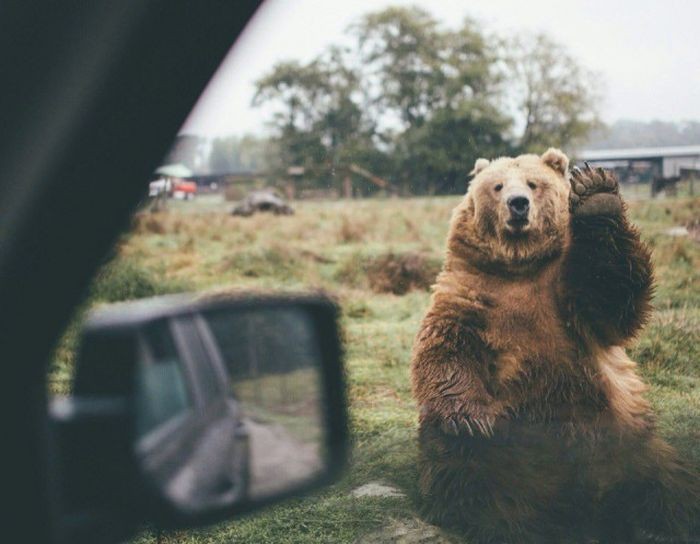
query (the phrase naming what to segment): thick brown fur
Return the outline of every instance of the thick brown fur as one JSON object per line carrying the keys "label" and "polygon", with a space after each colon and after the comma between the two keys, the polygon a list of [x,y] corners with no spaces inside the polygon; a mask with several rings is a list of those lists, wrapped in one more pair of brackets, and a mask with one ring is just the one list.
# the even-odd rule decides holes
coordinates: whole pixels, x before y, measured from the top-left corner
{"label": "thick brown fur", "polygon": [[[633,542],[649,535],[664,535],[676,542],[686,541],[694,531],[700,490],[696,476],[679,462],[673,449],[654,434],[654,417],[644,396],[645,386],[624,350],[648,319],[653,286],[651,255],[628,220],[615,178],[603,170],[568,171],[568,159],[560,150],[550,149],[545,154],[477,161],[467,195],[453,212],[444,267],[437,280],[429,309],[415,341],[412,365],[412,387],[420,410],[420,486],[425,513],[433,522],[463,530],[476,542]],[[515,194],[528,196],[530,203],[528,222],[524,228],[510,228],[508,198]]]}

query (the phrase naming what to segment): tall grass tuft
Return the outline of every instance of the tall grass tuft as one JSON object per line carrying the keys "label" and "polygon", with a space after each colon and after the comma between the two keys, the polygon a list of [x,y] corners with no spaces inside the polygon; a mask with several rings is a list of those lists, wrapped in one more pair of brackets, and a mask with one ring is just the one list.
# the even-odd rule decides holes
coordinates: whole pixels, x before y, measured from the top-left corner
{"label": "tall grass tuft", "polygon": [[88,298],[95,302],[114,302],[137,299],[190,290],[192,286],[185,281],[169,279],[164,272],[144,267],[135,260],[126,258],[119,258],[110,262],[100,270],[91,287]]}

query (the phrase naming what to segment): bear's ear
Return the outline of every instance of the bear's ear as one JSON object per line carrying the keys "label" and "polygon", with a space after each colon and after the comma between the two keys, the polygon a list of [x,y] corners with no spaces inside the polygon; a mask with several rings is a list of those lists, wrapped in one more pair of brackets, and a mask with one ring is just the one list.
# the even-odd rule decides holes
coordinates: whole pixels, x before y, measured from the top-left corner
{"label": "bear's ear", "polygon": [[490,163],[491,162],[487,159],[483,158],[478,158],[475,163],[473,170],[471,171],[469,175],[471,176],[475,176],[487,167]]}
{"label": "bear's ear", "polygon": [[566,175],[569,164],[569,159],[562,151],[556,148],[549,148],[541,157],[542,161],[550,167],[562,175]]}

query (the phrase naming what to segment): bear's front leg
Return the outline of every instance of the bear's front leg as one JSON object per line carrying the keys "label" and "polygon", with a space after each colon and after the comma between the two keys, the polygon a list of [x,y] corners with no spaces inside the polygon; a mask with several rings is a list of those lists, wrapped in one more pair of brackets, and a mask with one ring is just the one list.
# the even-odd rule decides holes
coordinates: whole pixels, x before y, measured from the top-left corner
{"label": "bear's front leg", "polygon": [[489,390],[488,359],[491,355],[479,336],[475,326],[461,320],[439,317],[429,311],[416,340],[412,363],[412,382],[414,395],[419,405],[421,422],[437,426],[447,435],[492,435],[495,422],[501,408]]}
{"label": "bear's front leg", "polygon": [[580,333],[591,334],[604,346],[621,344],[635,335],[648,318],[653,287],[653,277],[649,251],[640,240],[639,233],[629,222],[626,216],[626,207],[619,193],[619,185],[613,174],[600,168],[594,170],[587,165],[585,169],[573,168],[570,181],[571,245],[565,267],[566,300],[570,316]]}
{"label": "bear's front leg", "polygon": [[412,364],[412,385],[420,410],[419,453],[418,464],[422,514],[431,522],[463,531],[473,542],[542,542],[539,519],[545,505],[550,503],[558,488],[547,478],[556,472],[556,455],[550,455],[546,448],[544,454],[534,456],[506,444],[508,433],[506,408],[495,393],[488,367],[495,356],[481,338],[483,317],[467,309],[454,307],[444,300],[438,300],[425,318],[415,343]]}

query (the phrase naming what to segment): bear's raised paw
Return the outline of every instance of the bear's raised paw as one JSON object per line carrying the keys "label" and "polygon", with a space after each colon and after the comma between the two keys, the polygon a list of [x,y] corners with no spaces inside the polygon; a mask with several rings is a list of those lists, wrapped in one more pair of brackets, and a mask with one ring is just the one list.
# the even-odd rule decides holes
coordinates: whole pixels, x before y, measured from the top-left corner
{"label": "bear's raised paw", "polygon": [[602,215],[611,216],[621,214],[623,206],[619,191],[619,183],[612,173],[602,168],[593,169],[586,162],[584,170],[575,166],[571,171],[570,182],[571,186],[570,199],[570,209],[573,215],[578,217]]}

